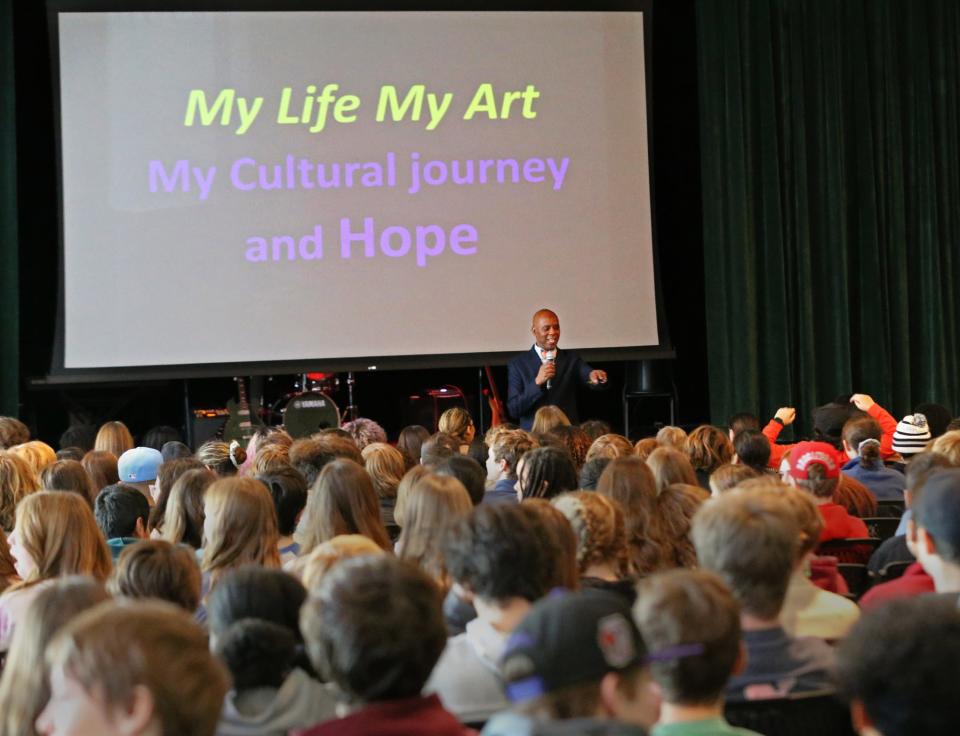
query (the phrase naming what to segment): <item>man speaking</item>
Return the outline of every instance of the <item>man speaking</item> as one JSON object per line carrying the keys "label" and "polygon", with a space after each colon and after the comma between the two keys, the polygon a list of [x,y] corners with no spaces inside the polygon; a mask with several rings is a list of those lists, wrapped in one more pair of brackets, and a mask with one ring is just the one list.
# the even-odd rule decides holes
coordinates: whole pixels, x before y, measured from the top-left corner
{"label": "man speaking", "polygon": [[607,375],[604,371],[593,369],[573,351],[558,351],[557,346],[560,335],[559,317],[553,312],[545,308],[534,313],[531,330],[535,339],[532,349],[513,359],[508,366],[508,394],[507,409],[510,415],[515,418],[523,429],[530,430],[536,410],[545,405],[555,405],[564,411],[573,423],[579,422],[576,404],[576,390],[579,385],[597,385],[606,383]]}

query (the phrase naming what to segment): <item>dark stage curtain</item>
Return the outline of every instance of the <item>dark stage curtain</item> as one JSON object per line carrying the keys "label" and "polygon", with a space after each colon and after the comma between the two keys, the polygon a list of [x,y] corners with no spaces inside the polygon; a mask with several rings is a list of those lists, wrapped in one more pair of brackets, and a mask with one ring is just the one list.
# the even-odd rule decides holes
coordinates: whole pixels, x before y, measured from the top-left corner
{"label": "dark stage curtain", "polygon": [[697,8],[707,319],[712,420],[722,422],[734,411],[753,410],[768,416],[779,405],[794,405],[808,419],[810,409],[844,392],[868,392],[899,418],[920,401],[941,401],[956,412],[960,389],[960,293],[960,3],[949,0],[699,0]]}
{"label": "dark stage curtain", "polygon": [[0,0],[0,414],[16,416],[19,408],[18,287],[18,252],[17,221],[14,72],[13,0]]}

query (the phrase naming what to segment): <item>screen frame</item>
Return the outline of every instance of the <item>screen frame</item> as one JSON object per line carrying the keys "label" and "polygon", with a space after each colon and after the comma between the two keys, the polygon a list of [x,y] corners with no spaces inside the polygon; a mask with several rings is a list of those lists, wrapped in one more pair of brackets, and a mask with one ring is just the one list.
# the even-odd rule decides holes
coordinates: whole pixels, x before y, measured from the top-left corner
{"label": "screen frame", "polygon": [[[495,11],[559,13],[568,12],[639,12],[643,14],[646,121],[654,297],[658,337],[658,345],[577,349],[587,360],[608,361],[674,358],[662,296],[657,232],[653,81],[653,0],[608,0],[598,5],[579,3],[558,8],[556,3],[528,2],[513,4],[501,1],[481,4],[475,0],[455,7],[449,2],[428,1],[383,3],[365,2],[333,2],[282,0],[223,0],[46,0],[54,124],[57,206],[57,303],[54,342],[48,375],[34,383],[46,385],[63,385],[135,379],[153,380],[295,373],[322,368],[329,371],[372,371],[470,367],[480,365],[504,365],[525,347],[521,342],[514,351],[401,355],[376,355],[334,358],[313,357],[291,360],[72,368],[65,367],[65,263],[62,135],[60,97],[59,13],[144,12],[314,12],[437,11],[472,12]],[[518,320],[527,319],[526,315],[518,315]]]}

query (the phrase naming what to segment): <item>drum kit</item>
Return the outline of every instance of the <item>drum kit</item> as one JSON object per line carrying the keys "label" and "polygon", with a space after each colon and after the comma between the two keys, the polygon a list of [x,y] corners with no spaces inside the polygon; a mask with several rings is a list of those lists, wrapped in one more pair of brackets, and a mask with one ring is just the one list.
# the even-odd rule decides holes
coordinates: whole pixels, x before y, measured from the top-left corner
{"label": "drum kit", "polygon": [[337,428],[343,423],[358,418],[358,411],[354,401],[354,392],[355,380],[353,372],[349,372],[344,382],[347,388],[348,406],[341,412],[336,403],[330,395],[340,390],[341,380],[337,374],[322,372],[302,373],[294,385],[294,390],[284,394],[271,406],[270,415],[279,422],[294,439],[305,437],[324,429]]}

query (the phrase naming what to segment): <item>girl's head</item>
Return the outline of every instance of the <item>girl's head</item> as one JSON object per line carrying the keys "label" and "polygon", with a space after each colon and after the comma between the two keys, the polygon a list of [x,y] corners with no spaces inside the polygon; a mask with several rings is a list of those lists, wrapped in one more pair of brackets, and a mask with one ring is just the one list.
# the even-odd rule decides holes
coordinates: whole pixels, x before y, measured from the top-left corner
{"label": "girl's head", "polygon": [[473,421],[468,411],[461,407],[453,407],[443,412],[438,421],[438,430],[454,437],[460,445],[468,445],[473,441],[476,432]]}
{"label": "girl's head", "polygon": [[246,459],[246,451],[235,441],[229,443],[219,440],[211,440],[204,443],[197,451],[197,459],[220,477],[228,477],[235,476]]}
{"label": "girl's head", "polygon": [[117,459],[125,452],[134,447],[133,437],[125,424],[119,421],[111,421],[102,425],[97,433],[94,445],[94,450],[111,452]]}
{"label": "girl's head", "polygon": [[694,469],[710,473],[721,465],[732,461],[734,450],[728,434],[722,430],[711,425],[701,425],[691,432],[686,443],[686,452]]}
{"label": "girl's head", "polygon": [[14,527],[15,509],[22,499],[39,488],[39,481],[31,466],[21,457],[11,452],[0,450],[0,528],[9,533]]}
{"label": "girl's head", "polygon": [[18,573],[26,585],[71,574],[88,575],[101,581],[106,579],[112,568],[112,559],[89,504],[77,494],[45,491],[32,494],[21,501],[17,509],[15,527],[8,540]]}
{"label": "girl's head", "polygon": [[251,478],[223,478],[211,483],[204,495],[204,512],[203,535],[204,541],[203,570],[210,573],[214,583],[225,570],[249,564],[275,568],[279,566],[277,518],[272,499],[264,484]]}

